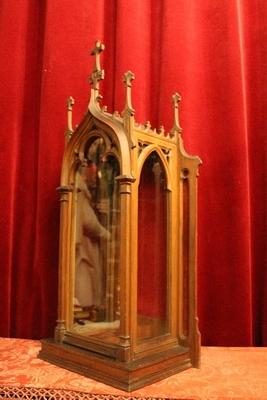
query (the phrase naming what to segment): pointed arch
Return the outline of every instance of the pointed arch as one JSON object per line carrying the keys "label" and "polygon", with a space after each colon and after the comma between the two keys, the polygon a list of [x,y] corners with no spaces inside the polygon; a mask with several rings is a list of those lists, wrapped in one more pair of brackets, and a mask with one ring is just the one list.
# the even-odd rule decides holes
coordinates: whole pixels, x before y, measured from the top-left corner
{"label": "pointed arch", "polygon": [[[139,179],[138,185],[137,230],[137,255],[138,259],[137,276],[137,319],[138,331],[137,339],[141,340],[147,337],[154,337],[164,335],[169,332],[169,316],[168,311],[170,300],[168,293],[169,261],[169,247],[168,232],[170,224],[170,194],[167,188],[167,172],[165,163],[160,155],[156,146],[151,146],[143,158],[140,169],[141,173]],[[147,329],[143,329],[145,325]]]}
{"label": "pointed arch", "polygon": [[79,160],[83,159],[84,148],[90,139],[90,137],[102,137],[116,148],[117,152],[116,157],[120,163],[120,169],[122,175],[130,176],[131,175],[129,146],[126,137],[121,132],[122,128],[112,120],[111,123],[104,123],[98,119],[89,111],[85,116],[85,117],[74,132],[65,150],[62,165],[61,182],[61,186],[69,185],[73,179]]}
{"label": "pointed arch", "polygon": [[162,163],[166,176],[167,184],[167,188],[170,192],[172,190],[171,179],[171,177],[169,169],[169,165],[163,152],[159,146],[155,145],[148,145],[142,152],[139,157],[138,162],[138,166],[136,180],[138,186],[139,184],[141,175],[143,167],[144,164],[150,155],[154,152],[158,155]]}

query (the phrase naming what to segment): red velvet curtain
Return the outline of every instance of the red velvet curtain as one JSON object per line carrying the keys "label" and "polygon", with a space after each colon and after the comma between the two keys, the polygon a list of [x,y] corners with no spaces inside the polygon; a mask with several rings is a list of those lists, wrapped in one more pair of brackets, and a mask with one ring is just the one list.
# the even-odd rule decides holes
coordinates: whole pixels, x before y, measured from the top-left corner
{"label": "red velvet curtain", "polygon": [[155,128],[162,124],[170,128],[172,120],[170,97],[177,90],[182,94],[181,121],[186,149],[189,153],[200,155],[203,161],[199,181],[199,241],[198,262],[199,314],[203,345],[267,345],[266,203],[267,103],[267,5],[265,0],[164,0],[108,0],[104,1],[2,0],[0,8],[1,102],[1,169],[0,224],[1,262],[0,304],[1,308],[0,335],[5,336],[36,338],[51,336],[56,318],[59,210],[58,197],[54,189],[58,187],[66,121],[65,101],[70,94],[75,98],[74,122],[78,123],[86,109],[89,95],[88,75],[93,67],[89,52],[97,38],[102,39],[106,45],[103,61],[106,77],[102,86],[105,104],[111,109],[122,109],[124,94],[120,76],[129,69],[135,72],[133,100],[137,120],[142,122],[149,118]]}

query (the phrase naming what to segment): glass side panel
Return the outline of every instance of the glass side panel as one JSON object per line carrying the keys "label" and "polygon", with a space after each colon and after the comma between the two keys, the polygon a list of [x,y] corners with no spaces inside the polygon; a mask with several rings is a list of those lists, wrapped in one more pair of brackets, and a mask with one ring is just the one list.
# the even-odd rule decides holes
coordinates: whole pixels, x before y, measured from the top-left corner
{"label": "glass side panel", "polygon": [[144,163],[139,184],[138,215],[138,278],[137,305],[138,315],[137,320],[138,324],[137,337],[139,340],[147,338],[157,337],[168,332],[167,298],[167,205],[166,174],[162,163],[157,153],[153,152]]}
{"label": "glass side panel", "polygon": [[101,337],[104,341],[107,337],[118,334],[120,310],[119,295],[119,238],[118,238],[120,222],[119,187],[115,178],[119,175],[119,163],[114,156],[106,154],[104,139],[98,138],[88,147],[87,162],[77,171],[76,236],[76,243],[75,254],[76,260],[74,306],[74,321],[73,328],[75,332],[86,336],[95,335]]}

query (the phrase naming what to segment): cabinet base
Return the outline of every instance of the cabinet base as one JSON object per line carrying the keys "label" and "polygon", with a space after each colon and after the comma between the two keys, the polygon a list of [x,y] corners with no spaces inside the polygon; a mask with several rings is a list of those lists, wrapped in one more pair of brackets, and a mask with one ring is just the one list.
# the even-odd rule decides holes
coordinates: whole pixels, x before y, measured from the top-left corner
{"label": "cabinet base", "polygon": [[122,362],[82,349],[67,344],[55,342],[53,339],[42,340],[42,347],[38,357],[51,363],[117,388],[129,392],[153,383],[191,367],[192,365],[188,349],[183,348],[173,349],[166,352],[138,360],[127,362]]}

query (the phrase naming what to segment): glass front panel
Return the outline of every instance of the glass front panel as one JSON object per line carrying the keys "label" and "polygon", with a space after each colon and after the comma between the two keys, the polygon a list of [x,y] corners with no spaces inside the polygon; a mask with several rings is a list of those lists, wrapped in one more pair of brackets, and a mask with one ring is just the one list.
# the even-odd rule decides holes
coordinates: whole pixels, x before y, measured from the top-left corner
{"label": "glass front panel", "polygon": [[138,340],[142,339],[156,337],[164,334],[168,332],[167,299],[167,192],[166,188],[167,184],[165,171],[162,163],[157,153],[153,152],[147,159],[143,165],[139,187],[138,210],[138,276],[137,307],[138,315],[137,319],[138,325],[137,334]]}
{"label": "glass front panel", "polygon": [[106,147],[103,138],[97,138],[89,145],[86,157],[86,162],[80,168],[77,173],[76,227],[76,240],[75,255],[76,259],[74,301],[74,323],[73,328],[77,333],[88,336],[96,335],[104,339],[108,336],[116,335],[119,327],[120,308],[119,295],[119,237],[120,213],[118,184],[115,178],[119,175],[119,163],[115,157],[106,153]]}

